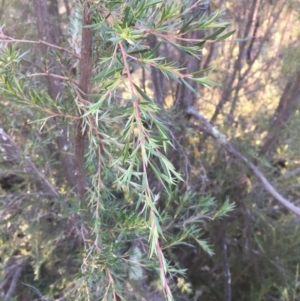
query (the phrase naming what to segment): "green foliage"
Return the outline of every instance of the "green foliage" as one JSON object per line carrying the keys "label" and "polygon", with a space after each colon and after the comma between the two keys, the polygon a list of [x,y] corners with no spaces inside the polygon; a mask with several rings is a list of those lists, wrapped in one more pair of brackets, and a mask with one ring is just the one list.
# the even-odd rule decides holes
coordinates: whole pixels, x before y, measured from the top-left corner
{"label": "green foliage", "polygon": [[[22,60],[31,58],[29,50],[23,51],[13,44],[1,47],[0,70],[0,90],[8,102],[7,106],[16,106],[32,110],[34,114],[29,123],[33,130],[50,131],[50,138],[43,141],[45,147],[56,135],[51,119],[57,124],[67,125],[71,137],[75,135],[75,123],[81,118],[88,137],[85,159],[85,167],[87,172],[88,190],[84,199],[80,200],[63,184],[58,185],[60,200],[52,200],[52,210],[46,196],[25,197],[28,204],[21,214],[16,216],[4,211],[10,202],[7,198],[1,210],[3,217],[1,228],[9,235],[23,233],[19,244],[15,244],[15,239],[6,238],[0,249],[5,258],[16,256],[29,259],[32,270],[27,276],[30,283],[34,283],[39,296],[48,296],[54,299],[55,294],[73,297],[77,300],[114,300],[118,298],[132,300],[147,295],[142,289],[151,274],[154,280],[160,279],[163,293],[168,300],[173,300],[170,284],[172,277],[184,272],[174,261],[173,249],[180,244],[202,249],[213,256],[212,246],[202,236],[202,225],[206,219],[221,218],[234,207],[227,201],[220,207],[212,198],[187,192],[183,193],[175,188],[183,179],[168,158],[167,153],[173,146],[169,137],[171,129],[160,119],[163,109],[152,100],[131,75],[129,64],[134,63],[146,69],[156,68],[167,78],[191,88],[186,79],[208,85],[212,84],[207,77],[200,77],[201,73],[185,74],[176,61],[169,61],[164,57],[158,57],[154,54],[163,43],[179,51],[196,57],[207,40],[222,40],[233,33],[220,35],[229,23],[218,23],[218,12],[210,16],[202,15],[200,21],[194,16],[185,21],[185,16],[191,13],[191,1],[135,1],[93,1],[89,10],[94,22],[88,26],[93,32],[93,76],[91,83],[90,95],[83,95],[76,79],[68,73],[71,68],[80,68],[79,59],[82,40],[80,24],[82,8],[79,4],[69,27],[68,49],[62,54],[56,49],[50,49],[46,59],[59,61],[64,75],[27,71]],[[44,159],[51,165],[52,183],[57,182],[57,175],[63,171],[46,154],[34,153],[34,145],[28,145],[39,166],[44,169]],[[61,91],[54,100],[46,87],[43,76],[56,77],[58,85],[63,86]],[[201,40],[184,40],[181,36],[191,31],[212,29],[216,32]],[[159,39],[159,44],[152,50],[147,45],[147,37],[152,35]],[[69,260],[62,264],[62,259],[72,249]],[[47,286],[43,284],[46,274],[50,274]],[[164,187],[160,192],[154,188],[158,185]],[[72,280],[71,276],[77,270],[76,280]],[[136,294],[130,291],[138,287],[140,291]],[[14,251],[6,247],[10,244],[14,245]],[[60,280],[55,282],[57,273],[61,275]],[[157,184],[153,185],[152,173]],[[29,188],[30,194],[35,188]]]}
{"label": "green foliage", "polygon": [[[257,95],[244,102],[245,94],[259,88],[253,83],[265,84],[265,76],[242,63],[234,65],[237,50],[249,45],[252,38],[236,37],[233,43],[225,43],[234,30],[227,30],[229,23],[224,21],[230,14],[230,4],[235,10],[233,15],[239,15],[238,1],[226,1],[227,12],[203,13],[202,6],[192,11],[193,1],[165,0],[89,1],[92,24],[87,26],[93,33],[92,76],[89,95],[84,95],[80,86],[82,30],[82,3],[78,2],[69,21],[65,24],[66,34],[61,40],[64,48],[50,47],[42,55],[37,52],[38,39],[32,28],[23,27],[15,36],[32,37],[30,41],[13,40],[0,48],[1,127],[8,131],[18,150],[18,160],[12,165],[4,164],[7,157],[1,148],[0,185],[3,177],[17,174],[22,180],[14,182],[9,191],[0,188],[0,298],[4,298],[16,278],[13,300],[165,300],[225,300],[224,284],[230,280],[233,300],[253,301],[260,300],[299,300],[299,222],[276,205],[246,168],[222,149],[221,145],[229,141],[243,154],[258,165],[261,171],[290,199],[297,198],[299,176],[285,178],[284,170],[274,166],[273,160],[287,157],[292,166],[299,164],[298,113],[281,134],[281,141],[272,159],[258,156],[260,144],[266,134],[272,111],[266,109],[269,95]],[[163,95],[169,98],[181,84],[201,96],[195,104],[203,115],[211,115],[211,103],[228,88],[232,93],[219,119],[212,127],[216,142],[209,138],[196,121],[177,110],[176,105],[167,110],[153,98],[151,76],[152,70],[159,70],[165,81]],[[67,138],[74,142],[79,119],[83,122],[86,138],[85,156],[86,194],[80,199],[68,182],[61,160],[64,154],[74,154],[74,146],[59,149],[57,139],[62,137],[62,129],[67,132]],[[211,48],[216,67],[203,69],[187,75],[185,65],[189,57],[200,61]],[[296,46],[287,48],[281,74],[295,74],[298,70]],[[30,160],[60,195],[56,198],[44,192],[41,178],[25,167]],[[46,82],[51,76],[61,90],[53,99]],[[229,107],[236,97],[242,102],[235,114]],[[202,39],[190,39],[188,35],[201,30]],[[230,87],[231,72],[236,68],[237,76]],[[156,47],[149,48],[149,39],[156,37]],[[261,38],[253,40],[253,52]],[[263,18],[258,30],[266,26]],[[244,74],[252,75],[250,84]],[[141,82],[139,70],[145,73]],[[273,92],[271,102],[279,95]],[[262,12],[268,4],[264,2],[261,7]],[[30,11],[28,20],[34,23]],[[218,43],[218,57],[214,47]],[[259,104],[259,112],[252,114]],[[195,88],[191,83],[201,84]]]}

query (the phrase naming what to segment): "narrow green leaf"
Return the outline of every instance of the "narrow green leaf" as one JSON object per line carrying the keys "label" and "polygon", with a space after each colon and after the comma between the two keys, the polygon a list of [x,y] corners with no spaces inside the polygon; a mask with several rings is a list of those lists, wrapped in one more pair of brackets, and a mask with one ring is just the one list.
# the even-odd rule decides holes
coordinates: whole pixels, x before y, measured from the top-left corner
{"label": "narrow green leaf", "polygon": [[225,34],[217,39],[216,38],[216,42],[222,41],[223,40],[227,38],[232,35],[233,35],[233,33],[237,30],[233,30]]}
{"label": "narrow green leaf", "polygon": [[207,40],[211,40],[215,38],[216,37],[226,29],[226,27],[222,27],[220,28],[212,34],[207,36],[206,35],[204,39]]}
{"label": "narrow green leaf", "polygon": [[181,80],[188,89],[192,91],[192,92],[196,94],[197,93],[193,87],[185,80],[182,78],[181,79]]}
{"label": "narrow green leaf", "polygon": [[148,101],[148,102],[152,103],[152,101],[146,93],[142,90],[135,84],[134,85],[135,87],[144,100]]}

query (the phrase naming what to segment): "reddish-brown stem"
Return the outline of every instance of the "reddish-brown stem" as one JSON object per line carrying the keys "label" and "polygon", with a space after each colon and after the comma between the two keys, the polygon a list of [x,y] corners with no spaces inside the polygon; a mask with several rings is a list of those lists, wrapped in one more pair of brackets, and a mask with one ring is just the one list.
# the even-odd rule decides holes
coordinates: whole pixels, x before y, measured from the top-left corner
{"label": "reddish-brown stem", "polygon": [[[92,33],[91,29],[85,26],[92,24],[92,17],[90,13],[90,3],[87,1],[85,1],[83,6],[82,29],[82,45],[81,49],[80,72],[80,79],[79,84],[81,91],[81,95],[83,99],[86,98],[89,93],[89,89],[90,81],[92,74]],[[86,183],[85,166],[84,159],[85,143],[87,131],[83,119],[78,122],[75,143],[75,160],[77,176],[77,189],[78,195],[81,199],[84,195],[86,190]]]}
{"label": "reddish-brown stem", "polygon": [[47,46],[51,48],[57,49],[68,53],[75,57],[80,58],[77,54],[64,48],[48,42],[41,40],[36,41],[32,40],[19,39],[15,39],[11,37],[7,36],[0,32],[0,40],[1,42],[12,43],[18,43],[35,44],[39,44]]}

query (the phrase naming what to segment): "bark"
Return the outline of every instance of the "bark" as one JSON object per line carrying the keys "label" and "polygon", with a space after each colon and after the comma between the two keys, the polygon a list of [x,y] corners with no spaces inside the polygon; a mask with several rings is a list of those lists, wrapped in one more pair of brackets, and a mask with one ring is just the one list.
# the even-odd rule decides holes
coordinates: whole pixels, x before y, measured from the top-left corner
{"label": "bark", "polygon": [[4,14],[5,4],[5,0],[2,0],[2,2],[0,10],[0,20],[1,20]]}
{"label": "bark", "polygon": [[[176,93],[176,97],[175,101],[176,107],[180,110],[185,111],[190,106],[194,105],[196,97],[195,93],[188,88],[182,84],[178,84]],[[201,63],[201,59],[202,53],[199,51],[198,58],[194,57],[182,52],[180,60],[180,67],[186,68],[182,72],[186,74],[190,74],[200,70]],[[188,19],[194,15],[198,15],[200,19],[202,15],[209,12],[210,5],[210,1],[203,3],[202,1],[189,12],[189,16],[186,16],[186,19]],[[194,31],[184,35],[183,38],[188,39],[203,39],[206,34],[202,31]],[[185,79],[194,90],[197,87],[197,83],[189,79]],[[197,1],[193,1],[192,5],[195,5]]]}
{"label": "bark", "polygon": [[64,0],[64,4],[66,9],[66,12],[67,16],[70,16],[71,10],[70,9],[69,0]]}
{"label": "bark", "polygon": [[299,100],[300,96],[300,72],[298,72],[294,79],[288,81],[283,92],[281,97],[277,108],[274,114],[270,125],[270,129],[268,133],[260,150],[260,155],[266,155],[271,152],[272,152],[276,143],[280,137],[280,132],[283,128],[287,126],[288,123],[292,117],[298,105]]}
{"label": "bark", "polygon": [[[163,76],[160,70],[152,66],[151,65],[151,75],[154,88],[155,102],[162,106],[164,105],[163,85]],[[149,45],[151,49],[155,48],[157,45],[157,39],[155,36],[151,35],[149,38]],[[159,55],[155,54],[156,57]]]}
{"label": "bark", "polygon": [[[79,83],[81,91],[81,95],[83,99],[88,96],[89,90],[90,81],[92,74],[92,32],[90,28],[84,28],[84,26],[92,24],[92,18],[90,10],[90,4],[86,1],[83,8],[82,27],[82,45],[81,49],[80,72],[80,81]],[[75,143],[75,158],[77,173],[77,183],[78,193],[79,197],[83,197],[86,189],[86,180],[85,171],[84,156],[85,142],[87,130],[86,128],[84,129],[85,124],[83,120],[80,120],[77,126],[76,138]]]}
{"label": "bark", "polygon": [[203,60],[201,65],[201,69],[205,69],[209,68],[209,66],[213,59],[217,50],[218,45],[214,43],[211,43],[209,46],[209,48],[207,56],[206,55],[205,60]]}
{"label": "bark", "polygon": [[[176,98],[175,103],[177,107],[181,110],[185,111],[189,106],[194,105],[195,100],[196,96],[194,92],[182,84],[178,84],[176,94]],[[186,68],[182,72],[186,74],[190,74],[199,71],[201,62],[200,58],[202,53],[199,53],[199,58],[194,57],[182,52],[180,60],[180,67]],[[194,31],[183,36],[183,38],[188,39],[200,39],[204,38],[204,31]],[[192,14],[198,14],[200,19],[202,14],[208,11],[208,4],[204,5],[199,4],[199,7],[195,7],[192,12]],[[189,79],[185,79],[194,90],[198,84],[197,83]]]}
{"label": "bark", "polygon": [[47,2],[49,3],[48,7],[48,10],[51,26],[49,30],[50,30],[50,34],[52,38],[53,44],[58,45],[60,45],[62,36],[62,30],[61,32],[60,22],[61,22],[59,13],[58,8],[58,4],[57,0],[52,0]]}
{"label": "bark", "polygon": [[[183,84],[178,84],[176,94],[176,106],[181,110],[186,110],[189,106],[194,105],[194,104],[196,97],[195,93]],[[182,53],[181,58],[181,66],[185,66],[185,70],[182,73],[189,74],[193,73],[200,70],[200,60],[185,53]],[[204,38],[204,33],[201,31],[197,31],[188,34],[183,37],[185,38],[196,39],[200,39]],[[189,79],[186,79],[186,80],[190,86],[194,89],[196,88],[197,84],[197,83]],[[199,56],[201,55],[199,52]]]}
{"label": "bark", "polygon": [[[59,25],[53,25],[50,21],[49,11],[48,9],[47,0],[34,0],[34,6],[36,14],[37,20],[37,24],[39,39],[48,43],[53,44],[58,46],[61,38],[61,30],[55,30]],[[59,126],[58,124],[59,120],[57,119],[53,122],[55,122],[60,136],[56,138],[56,142],[61,153],[62,167],[63,165],[64,172],[69,185],[72,187],[76,187],[76,180],[74,160],[72,155],[65,153],[71,150],[71,142],[68,136],[68,128],[65,126]],[[49,95],[55,100],[61,91],[61,84],[59,80],[55,78],[48,76],[47,79],[47,86]],[[54,57],[48,52],[48,69],[51,69],[51,73],[59,74],[59,67]],[[50,12],[58,14],[57,5],[57,0],[53,0],[50,3]],[[45,56],[50,48],[46,45],[41,43],[41,48]]]}

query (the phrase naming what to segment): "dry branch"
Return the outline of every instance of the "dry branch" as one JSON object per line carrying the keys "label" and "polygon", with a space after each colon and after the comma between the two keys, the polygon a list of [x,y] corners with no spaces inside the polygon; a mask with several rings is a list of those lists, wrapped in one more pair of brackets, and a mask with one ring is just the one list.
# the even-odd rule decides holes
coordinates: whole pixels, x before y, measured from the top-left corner
{"label": "dry branch", "polygon": [[[17,165],[21,162],[20,152],[16,144],[12,138],[0,127],[0,149],[4,154],[6,158],[5,162],[13,165]],[[41,173],[32,161],[28,157],[25,160],[25,172],[34,174],[38,178],[42,185],[42,189],[44,193],[48,194],[52,197],[59,197],[59,195],[55,188],[52,186],[43,173]]]}
{"label": "dry branch", "polygon": [[231,143],[227,141],[226,136],[222,134],[218,131],[212,125],[203,115],[199,113],[195,107],[190,107],[185,111],[191,115],[199,121],[204,125],[208,134],[212,136],[230,153],[241,160],[242,162],[250,168],[255,175],[261,182],[264,188],[278,201],[287,208],[296,214],[300,216],[300,208],[291,203],[291,202],[282,196],[271,184],[261,171],[243,155],[234,148]]}

